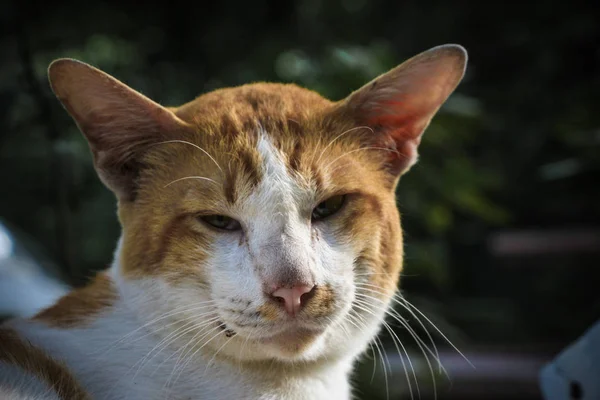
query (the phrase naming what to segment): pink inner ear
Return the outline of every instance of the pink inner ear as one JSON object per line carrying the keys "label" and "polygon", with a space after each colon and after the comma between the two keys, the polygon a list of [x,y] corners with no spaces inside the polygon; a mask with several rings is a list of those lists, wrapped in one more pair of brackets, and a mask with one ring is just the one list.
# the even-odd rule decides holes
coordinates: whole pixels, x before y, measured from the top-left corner
{"label": "pink inner ear", "polygon": [[[396,150],[389,153],[389,163],[392,168],[394,173],[401,173],[409,168],[416,162],[418,153],[417,150],[421,140],[421,136],[427,124],[427,119],[416,110],[414,106],[410,107],[407,103],[395,100],[390,100],[380,103],[380,111],[372,113],[367,120],[368,125],[377,127],[381,130],[380,141],[380,146]],[[382,108],[386,112],[381,112]],[[394,113],[397,109],[398,113]]]}
{"label": "pink inner ear", "polygon": [[463,77],[466,60],[466,52],[462,47],[454,45],[437,47],[412,58],[399,66],[382,75],[350,95],[347,102],[358,123],[365,124],[379,130],[375,139],[383,147],[397,150],[391,154],[391,163],[399,174],[403,172],[416,162],[418,145],[421,136],[432,118]]}
{"label": "pink inner ear", "polygon": [[[405,102],[395,101],[391,101],[382,102],[379,108],[383,108],[385,112],[374,113],[367,119],[367,123],[373,126],[380,126],[385,127],[389,134],[397,141],[413,139],[419,136],[422,132],[423,124],[418,122],[423,120],[422,116]],[[399,112],[393,112],[397,110]]]}

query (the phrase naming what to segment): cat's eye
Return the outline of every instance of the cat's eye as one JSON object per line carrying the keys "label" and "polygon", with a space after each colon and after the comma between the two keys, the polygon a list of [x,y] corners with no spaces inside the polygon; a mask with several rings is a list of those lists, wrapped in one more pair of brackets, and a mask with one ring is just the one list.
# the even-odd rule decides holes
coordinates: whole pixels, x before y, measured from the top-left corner
{"label": "cat's eye", "polygon": [[346,195],[337,195],[339,196],[334,196],[322,202],[315,207],[312,212],[312,220],[320,220],[328,217],[336,213],[341,209],[344,204],[346,200]]}
{"label": "cat's eye", "polygon": [[206,215],[199,217],[202,221],[211,226],[218,229],[230,231],[236,231],[241,229],[241,224],[236,220],[232,218],[222,215]]}

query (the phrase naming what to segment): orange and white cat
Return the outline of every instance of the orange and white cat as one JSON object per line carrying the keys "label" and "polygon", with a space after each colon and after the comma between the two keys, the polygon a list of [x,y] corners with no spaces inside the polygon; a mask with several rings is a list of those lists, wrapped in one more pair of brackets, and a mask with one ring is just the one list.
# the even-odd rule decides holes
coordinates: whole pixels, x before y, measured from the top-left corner
{"label": "orange and white cat", "polygon": [[116,196],[122,232],[111,268],[30,320],[14,320],[0,328],[0,397],[15,399],[351,399],[350,375],[354,362],[378,332],[397,286],[402,264],[404,244],[394,194],[400,176],[417,161],[417,145],[430,120],[463,78],[467,53],[458,45],[444,45],[424,52],[369,83],[340,101],[332,102],[311,91],[292,85],[259,83],[209,92],[178,108],[165,108],[88,64],[68,59],[54,61],[48,71],[54,92],[88,140],[99,177]]}

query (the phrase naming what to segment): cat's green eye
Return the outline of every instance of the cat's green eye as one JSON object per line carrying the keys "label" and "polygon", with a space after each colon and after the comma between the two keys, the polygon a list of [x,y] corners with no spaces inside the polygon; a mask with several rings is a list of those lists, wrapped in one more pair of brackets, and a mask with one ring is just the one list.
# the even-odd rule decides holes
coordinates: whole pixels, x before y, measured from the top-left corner
{"label": "cat's green eye", "polygon": [[232,218],[222,215],[207,215],[198,217],[204,222],[209,225],[218,229],[230,231],[236,231],[241,229],[241,225],[238,221]]}
{"label": "cat's green eye", "polygon": [[337,195],[339,196],[334,196],[322,202],[315,207],[312,212],[312,220],[320,220],[330,216],[336,213],[341,209],[344,204],[346,199],[346,195]]}

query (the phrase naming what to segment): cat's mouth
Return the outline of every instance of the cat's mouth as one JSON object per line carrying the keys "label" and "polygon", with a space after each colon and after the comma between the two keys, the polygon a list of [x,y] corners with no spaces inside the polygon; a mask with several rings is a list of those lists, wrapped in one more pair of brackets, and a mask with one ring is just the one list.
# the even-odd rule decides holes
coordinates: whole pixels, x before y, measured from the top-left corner
{"label": "cat's mouth", "polygon": [[[259,336],[254,338],[249,337],[259,344],[274,346],[283,350],[287,353],[295,354],[301,352],[305,348],[324,332],[323,328],[310,327],[294,322],[281,329],[272,335],[266,336]],[[222,321],[218,321],[217,325],[225,335],[226,337],[230,338],[238,334],[235,330]]]}
{"label": "cat's mouth", "polygon": [[230,338],[237,334],[236,333],[233,329],[229,328],[225,323],[219,320],[217,323],[218,327],[223,331],[224,331],[225,336],[229,338]]}

